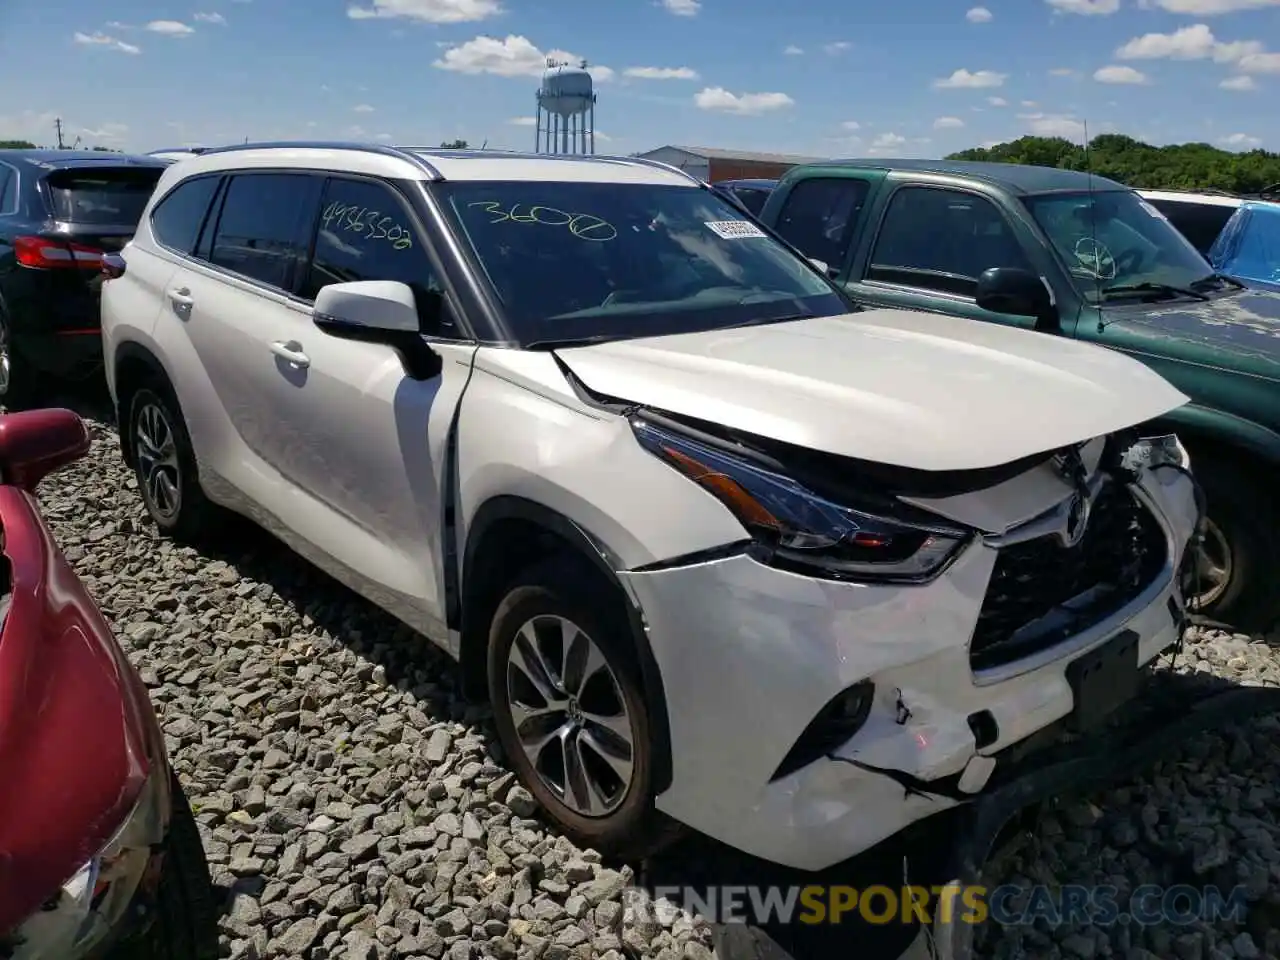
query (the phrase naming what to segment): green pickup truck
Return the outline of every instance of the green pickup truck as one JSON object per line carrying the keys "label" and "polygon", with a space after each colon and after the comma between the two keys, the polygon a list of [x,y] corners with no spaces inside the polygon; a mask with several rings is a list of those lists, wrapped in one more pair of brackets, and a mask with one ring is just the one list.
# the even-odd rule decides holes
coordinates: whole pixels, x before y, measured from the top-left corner
{"label": "green pickup truck", "polygon": [[1153,367],[1193,400],[1165,421],[1149,427],[1179,434],[1206,493],[1209,513],[1199,560],[1188,573],[1188,598],[1194,610],[1245,629],[1265,630],[1280,613],[1280,294],[1251,289],[1215,271],[1158,210],[1120,183],[1079,171],[996,163],[911,160],[852,160],[796,167],[777,184],[758,219],[824,268],[861,304],[924,310],[976,321],[1012,325],[1123,350]]}

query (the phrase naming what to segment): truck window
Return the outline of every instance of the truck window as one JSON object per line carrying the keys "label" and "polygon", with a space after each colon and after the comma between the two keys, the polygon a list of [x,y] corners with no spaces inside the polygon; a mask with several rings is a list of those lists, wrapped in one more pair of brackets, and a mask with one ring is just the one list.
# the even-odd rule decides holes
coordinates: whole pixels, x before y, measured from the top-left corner
{"label": "truck window", "polygon": [[1146,201],[1165,215],[1174,226],[1203,254],[1207,255],[1217,237],[1235,212],[1235,207],[1213,204],[1203,204],[1154,198]]}
{"label": "truck window", "polygon": [[875,244],[865,278],[869,280],[967,296],[975,295],[977,277],[992,266],[1032,269],[1006,218],[992,202],[975,194],[943,188],[910,186],[899,188],[890,201]]}
{"label": "truck window", "polygon": [[787,195],[775,229],[784,238],[808,257],[824,261],[830,268],[838,270],[844,262],[869,190],[869,182],[856,178],[815,178],[802,180]]}

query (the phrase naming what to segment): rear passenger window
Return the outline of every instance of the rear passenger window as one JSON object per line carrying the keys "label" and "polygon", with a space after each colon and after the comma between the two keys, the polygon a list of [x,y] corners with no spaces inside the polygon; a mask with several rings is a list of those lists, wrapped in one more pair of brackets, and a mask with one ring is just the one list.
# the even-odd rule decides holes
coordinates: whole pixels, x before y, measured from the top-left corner
{"label": "rear passenger window", "polygon": [[977,277],[988,268],[1001,267],[1032,268],[1004,215],[990,200],[968,192],[930,187],[902,187],[892,196],[873,251],[865,279],[969,296],[975,294]]}
{"label": "rear passenger window", "polygon": [[300,266],[306,262],[311,231],[317,209],[317,199],[321,180],[304,174],[264,174],[235,175],[229,184],[211,247],[209,262],[248,278],[288,291],[292,291]]}
{"label": "rear passenger window", "polygon": [[11,168],[0,166],[0,214],[6,214],[13,211],[16,206],[16,190],[14,189],[16,177]]}
{"label": "rear passenger window", "polygon": [[855,178],[802,179],[787,195],[775,229],[780,235],[807,256],[823,261],[835,271],[841,267],[849,250],[869,189],[867,181]]}
{"label": "rear passenger window", "polygon": [[152,231],[158,243],[179,253],[190,254],[193,250],[219,181],[217,175],[184,181],[161,200],[151,215]]}
{"label": "rear passenger window", "polygon": [[301,294],[312,301],[323,287],[335,283],[365,281],[397,281],[413,288],[424,333],[434,333],[440,316],[441,288],[403,201],[386,186],[368,181],[332,179],[325,186],[313,257]]}

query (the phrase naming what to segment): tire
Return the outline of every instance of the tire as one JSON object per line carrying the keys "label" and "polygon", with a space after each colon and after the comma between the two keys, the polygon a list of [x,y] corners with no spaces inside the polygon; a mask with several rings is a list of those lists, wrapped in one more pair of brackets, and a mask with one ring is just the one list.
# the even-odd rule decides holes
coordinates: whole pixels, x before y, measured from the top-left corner
{"label": "tire", "polygon": [[171,390],[157,383],[150,383],[139,389],[129,401],[128,435],[139,492],[149,515],[163,534],[176,540],[185,541],[198,539],[210,529],[213,507],[200,487],[196,459],[179,405]]}
{"label": "tire", "polygon": [[8,411],[26,409],[33,401],[29,372],[21,357],[16,355],[13,346],[7,317],[0,313],[0,405]]}
{"label": "tire", "polygon": [[[1190,579],[1191,564],[1184,571],[1184,592],[1190,599],[1189,606],[1192,612],[1248,632],[1266,632],[1280,616],[1280,593],[1274,588],[1274,573],[1280,563],[1280,531],[1276,511],[1255,474],[1239,462],[1224,458],[1218,451],[1191,450],[1192,470],[1204,489],[1207,509],[1204,552],[1211,566],[1226,567],[1226,577],[1218,590],[1205,589],[1217,579],[1204,568],[1199,591]],[[1198,603],[1194,599],[1198,594],[1204,599]]]}
{"label": "tire", "polygon": [[172,783],[172,812],[167,849],[156,899],[156,912],[150,926],[139,935],[118,945],[108,955],[107,960],[214,960],[219,954],[217,919],[218,912],[206,859],[195,818],[180,784],[175,776]]}
{"label": "tire", "polygon": [[[680,833],[679,827],[654,809],[652,788],[654,761],[650,720],[623,603],[593,568],[569,554],[542,561],[515,578],[494,613],[489,634],[487,664],[488,684],[499,740],[511,766],[557,828],[580,846],[594,848],[607,857],[641,860],[671,843]],[[567,623],[572,627],[560,635],[576,637],[567,644],[579,653],[587,652],[583,640],[594,650],[597,668],[584,677],[580,686],[573,681],[582,672],[554,665],[551,685],[565,704],[551,722],[570,724],[573,748],[556,750],[554,739],[532,757],[517,734],[516,714],[523,705],[538,706],[539,695],[528,679],[530,673],[512,665],[513,649],[531,663],[529,640],[536,635],[549,655],[546,662],[557,661],[555,636]],[[590,795],[566,788],[564,756],[584,757],[580,768],[600,787],[593,805],[583,801]],[[625,765],[624,743],[630,738],[630,772],[624,784],[616,767]],[[621,737],[591,718],[609,716]],[[524,717],[521,724],[528,734],[531,724]],[[608,754],[618,766],[605,763]]]}

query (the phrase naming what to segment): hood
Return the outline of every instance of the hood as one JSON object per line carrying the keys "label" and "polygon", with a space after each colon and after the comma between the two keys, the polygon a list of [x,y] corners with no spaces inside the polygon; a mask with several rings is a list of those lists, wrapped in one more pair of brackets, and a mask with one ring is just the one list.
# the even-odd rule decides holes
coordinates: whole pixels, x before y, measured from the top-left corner
{"label": "hood", "polygon": [[1058,337],[934,314],[897,310],[876,311],[744,328],[604,343],[556,351],[564,363],[591,391],[814,450],[882,464],[931,471],[971,470],[998,466],[1146,421],[1181,406],[1188,398],[1148,368],[1120,353]]}
{"label": "hood", "polygon": [[1211,362],[1280,381],[1280,287],[1263,288],[1260,283],[1252,288],[1203,301],[1185,301],[1107,308],[1103,312],[1108,331],[1114,334],[1122,332],[1140,340],[1133,346],[1153,353],[1183,355],[1195,362],[1204,362],[1207,353]]}

